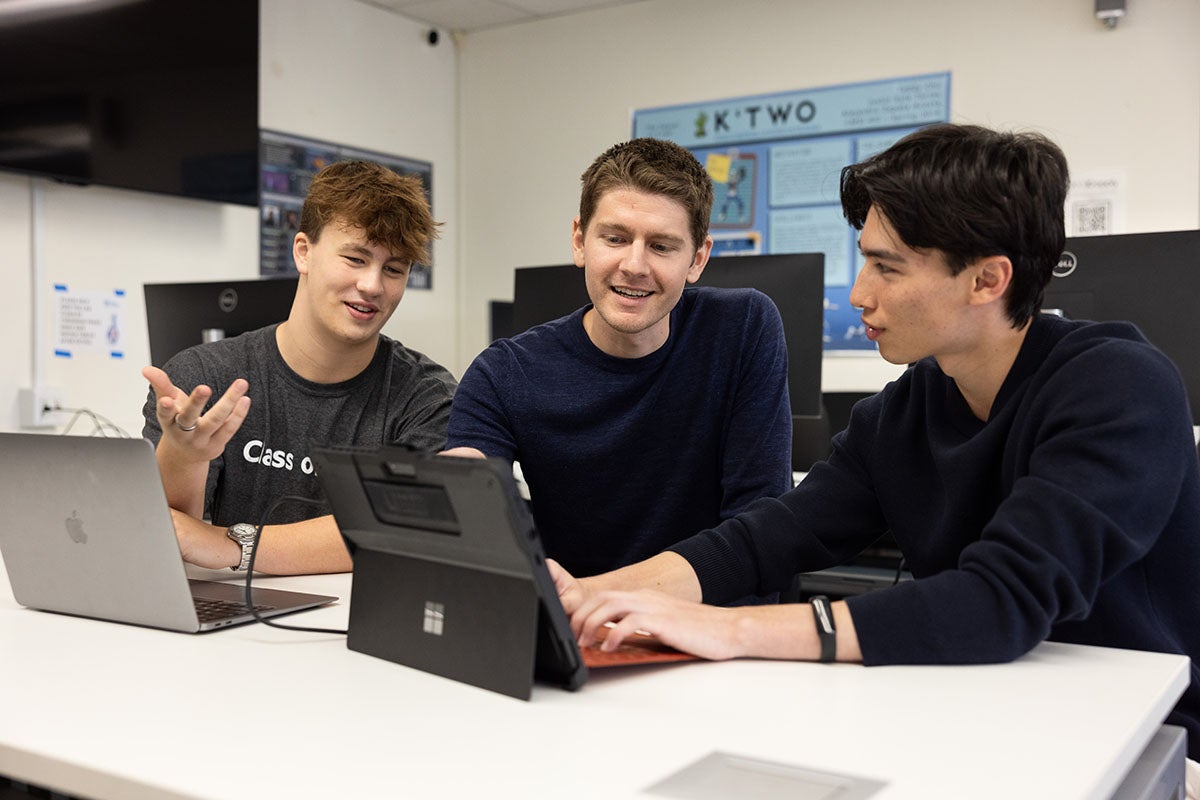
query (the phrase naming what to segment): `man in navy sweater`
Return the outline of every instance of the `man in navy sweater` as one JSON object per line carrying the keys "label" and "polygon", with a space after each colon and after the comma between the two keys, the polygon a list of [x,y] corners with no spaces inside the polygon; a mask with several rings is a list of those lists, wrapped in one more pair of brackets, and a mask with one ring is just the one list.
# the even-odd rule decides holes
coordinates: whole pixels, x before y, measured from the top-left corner
{"label": "man in navy sweater", "polygon": [[453,399],[448,431],[449,453],[518,461],[531,493],[533,514],[548,554],[570,569],[588,575],[644,560],[697,531],[732,517],[760,497],[777,496],[790,488],[791,415],[787,387],[787,355],[779,312],[759,291],[696,287],[713,245],[707,230],[713,202],[712,180],[693,155],[675,143],[642,137],[614,146],[598,157],[582,176],[580,211],[573,224],[571,246],[592,303],[571,314],[490,346],[468,368]]}
{"label": "man in navy sweater", "polygon": [[[637,565],[580,581],[556,566],[555,580],[581,643],[595,642],[600,625],[615,622],[602,647],[612,649],[634,630],[646,630],[679,649],[716,659],[744,656],[898,664],[996,663],[1017,658],[1045,639],[1189,655],[1192,683],[1168,719],[1189,729],[1189,757],[1200,756],[1200,596],[1194,580],[1200,557],[1200,473],[1185,390],[1175,366],[1130,324],[1076,322],[1038,313],[1044,290],[1064,245],[1063,208],[1069,173],[1061,149],[1039,135],[1001,133],[970,126],[941,125],[920,131],[842,173],[841,199],[866,261],[850,296],[884,359],[911,366],[900,378],[857,406],[827,461],[816,465],[797,489],[768,500]],[[916,580],[835,603],[730,609],[701,605],[782,588],[793,574],[840,564],[887,531],[894,535]]]}

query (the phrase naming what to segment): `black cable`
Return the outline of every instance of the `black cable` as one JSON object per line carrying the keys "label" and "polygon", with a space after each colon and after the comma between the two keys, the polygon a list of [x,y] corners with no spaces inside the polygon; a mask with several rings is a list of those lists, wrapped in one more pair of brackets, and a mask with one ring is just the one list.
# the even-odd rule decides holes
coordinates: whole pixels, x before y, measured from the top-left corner
{"label": "black cable", "polygon": [[263,624],[280,629],[316,633],[329,633],[343,635],[348,635],[348,630],[287,625],[275,622],[260,615],[253,602],[251,587],[255,560],[262,533],[267,521],[281,504],[288,501],[292,501],[315,506],[324,506],[323,501],[292,495],[286,495],[279,498],[270,506],[257,526],[250,558],[246,568],[245,591],[245,604],[249,609],[255,620]]}
{"label": "black cable", "polygon": [[893,582],[892,586],[898,585],[902,573],[906,562],[905,558],[901,557],[898,563],[896,573]]}

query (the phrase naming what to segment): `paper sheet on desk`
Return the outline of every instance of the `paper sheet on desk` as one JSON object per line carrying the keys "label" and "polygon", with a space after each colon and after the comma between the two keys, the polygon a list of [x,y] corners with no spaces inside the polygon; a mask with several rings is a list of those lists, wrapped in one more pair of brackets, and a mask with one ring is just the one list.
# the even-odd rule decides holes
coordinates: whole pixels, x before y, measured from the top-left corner
{"label": "paper sheet on desk", "polygon": [[[602,651],[595,646],[580,648],[584,663],[589,669],[622,666],[701,660],[698,656],[680,651],[666,645],[653,637],[636,634],[626,639],[616,650],[609,652]],[[609,629],[603,628],[600,635],[602,639]]]}

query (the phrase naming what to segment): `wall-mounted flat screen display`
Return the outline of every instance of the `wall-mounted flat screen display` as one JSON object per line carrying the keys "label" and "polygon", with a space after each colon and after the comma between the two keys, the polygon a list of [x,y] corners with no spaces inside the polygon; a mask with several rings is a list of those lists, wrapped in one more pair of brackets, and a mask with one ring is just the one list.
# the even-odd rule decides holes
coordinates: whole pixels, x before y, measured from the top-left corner
{"label": "wall-mounted flat screen display", "polygon": [[0,169],[81,184],[93,184],[248,205],[257,205],[259,3],[255,0],[209,0],[191,4],[175,0],[100,0],[88,3],[0,3]]}

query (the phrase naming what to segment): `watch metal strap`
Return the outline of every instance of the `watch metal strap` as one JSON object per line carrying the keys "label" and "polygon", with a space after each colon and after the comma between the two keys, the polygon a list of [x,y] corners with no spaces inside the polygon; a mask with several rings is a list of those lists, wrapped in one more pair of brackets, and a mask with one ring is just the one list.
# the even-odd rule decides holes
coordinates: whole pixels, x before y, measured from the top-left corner
{"label": "watch metal strap", "polygon": [[243,571],[248,568],[253,551],[253,542],[241,542],[241,560],[238,566],[230,568],[236,571]]}
{"label": "watch metal strap", "polygon": [[[226,532],[227,537],[241,546],[241,559],[239,564],[229,568],[233,571],[245,571],[248,567],[252,556],[258,528],[249,523],[237,523],[228,528]],[[249,533],[245,532],[248,527]]]}

